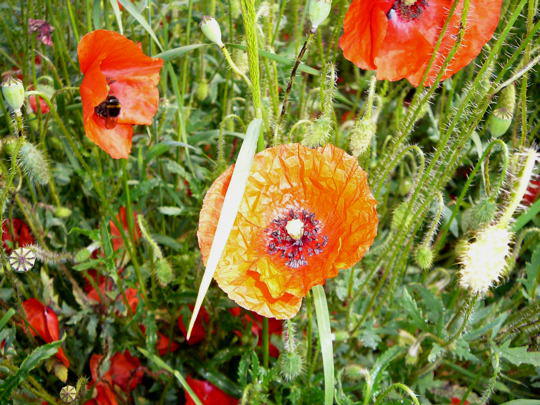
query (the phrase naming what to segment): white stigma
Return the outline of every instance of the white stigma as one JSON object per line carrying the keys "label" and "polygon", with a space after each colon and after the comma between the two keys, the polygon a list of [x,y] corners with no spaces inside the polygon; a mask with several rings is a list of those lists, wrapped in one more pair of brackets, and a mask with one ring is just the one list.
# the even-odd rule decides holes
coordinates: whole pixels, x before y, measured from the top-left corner
{"label": "white stigma", "polygon": [[297,219],[293,219],[288,221],[285,228],[289,236],[294,239],[297,240],[301,239],[304,233],[304,224],[301,220]]}

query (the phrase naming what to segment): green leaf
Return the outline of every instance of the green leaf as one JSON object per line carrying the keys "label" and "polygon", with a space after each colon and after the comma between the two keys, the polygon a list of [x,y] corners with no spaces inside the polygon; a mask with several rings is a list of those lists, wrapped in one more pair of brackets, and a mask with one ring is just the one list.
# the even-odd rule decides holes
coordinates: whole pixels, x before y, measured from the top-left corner
{"label": "green leaf", "polygon": [[518,217],[514,223],[512,229],[513,232],[517,232],[537,215],[540,213],[540,198],[534,204],[530,206],[527,210]]}
{"label": "green leaf", "polygon": [[42,362],[56,354],[60,345],[62,344],[62,339],[39,347],[33,350],[31,354],[26,357],[21,364],[18,371],[13,375],[4,380],[0,387],[0,403],[3,403],[9,399],[13,390],[25,380],[32,370],[39,366]]}
{"label": "green leaf", "polygon": [[193,44],[171,49],[160,53],[153,57],[164,59],[165,61],[169,61],[176,58],[180,57],[193,50],[198,49],[202,47],[210,46],[212,44]]}
{"label": "green leaf", "polygon": [[163,48],[156,35],[146,20],[129,0],[118,0],[121,4],[139,23],[148,33],[157,45],[163,52]]}
{"label": "green leaf", "polygon": [[333,356],[332,337],[330,325],[330,321],[326,297],[323,286],[317,285],[312,288],[316,315],[323,362],[325,389],[325,405],[329,405],[333,404],[335,386],[334,377],[334,367]]}
{"label": "green leaf", "polygon": [[[259,50],[260,55],[284,65],[289,66],[293,66],[295,62],[295,58],[290,58],[270,52],[262,50]],[[301,63],[298,68],[299,71],[310,74],[316,76],[320,75],[319,71],[303,63]],[[247,50],[246,46],[237,44],[228,44],[228,46],[246,51]]]}
{"label": "green leaf", "polygon": [[540,400],[528,399],[516,399],[518,400],[514,400],[503,403],[500,405],[540,405]]}
{"label": "green leaf", "polygon": [[187,336],[188,340],[205,296],[207,292],[233,226],[240,206],[251,168],[262,123],[262,119],[255,119],[250,123],[240,150],[234,170],[226,193],[212,244],[208,258],[206,268],[199,289],[196,302],[193,311],[188,330]]}
{"label": "green leaf", "polygon": [[123,26],[121,16],[121,12],[117,0],[109,0],[110,3],[114,13],[118,26],[120,34],[123,34]]}
{"label": "green leaf", "polygon": [[2,317],[0,320],[0,330],[2,330],[7,323],[16,312],[13,308],[10,308]]}
{"label": "green leaf", "polygon": [[403,309],[405,309],[412,319],[412,323],[415,327],[423,330],[427,330],[428,326],[424,320],[423,314],[421,312],[416,302],[412,296],[411,296],[406,288],[404,287],[402,295],[403,300],[402,301]]}
{"label": "green leaf", "polygon": [[201,401],[193,391],[179,371],[175,370],[166,363],[159,357],[156,355],[151,353],[144,349],[139,347],[138,350],[146,357],[158,367],[172,374],[179,381],[182,386],[188,393],[191,397],[194,402],[198,405],[203,405]]}
{"label": "green leaf", "polygon": [[164,215],[171,216],[175,216],[179,215],[183,212],[182,208],[171,206],[161,206],[163,207],[158,207],[159,212]]}
{"label": "green leaf", "polygon": [[527,351],[527,346],[514,347],[512,348],[508,347],[509,342],[503,346],[499,348],[501,356],[513,364],[517,366],[524,364],[528,364],[532,365],[536,367],[540,367],[540,352],[531,352]]}

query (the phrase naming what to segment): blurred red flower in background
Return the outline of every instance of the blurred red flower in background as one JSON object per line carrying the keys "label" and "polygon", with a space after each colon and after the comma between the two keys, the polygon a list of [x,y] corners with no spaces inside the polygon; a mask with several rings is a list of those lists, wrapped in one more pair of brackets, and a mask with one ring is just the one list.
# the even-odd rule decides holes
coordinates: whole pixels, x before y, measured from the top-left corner
{"label": "blurred red flower in background", "polygon": [[39,19],[34,19],[30,18],[28,21],[29,33],[38,32],[37,39],[45,45],[49,46],[53,46],[52,37],[52,33],[54,29],[47,21]]}
{"label": "blurred red flower in background", "polygon": [[[41,97],[33,95],[30,95],[28,99],[29,99],[29,103],[32,110],[35,113],[41,112],[41,114],[46,114],[51,111],[49,106]],[[39,110],[38,107],[38,101],[39,103]]]}
{"label": "blurred red flower in background", "polygon": [[522,200],[522,204],[528,206],[532,205],[539,197],[540,195],[540,179],[536,180],[531,180],[529,184],[529,186]]}
{"label": "blurred red flower in background", "polygon": [[8,256],[14,248],[32,245],[35,241],[30,229],[26,223],[18,218],[10,219],[6,219],[2,224],[2,246]]}
{"label": "blurred red flower in background", "polygon": [[78,55],[81,71],[84,77],[80,87],[81,98],[83,106],[83,119],[85,131],[88,138],[115,159],[128,157],[132,147],[133,125],[150,125],[158,108],[159,96],[157,85],[160,79],[160,71],[163,64],[162,59],[148,57],[143,53],[140,45],[113,31],[97,30],[85,35],[80,41],[78,47]]}
{"label": "blurred red flower in background", "polygon": [[84,405],[119,405],[115,394],[111,387],[106,383],[102,382],[98,382],[95,386],[97,393],[96,398],[86,401]]}
{"label": "blurred red flower in background", "polygon": [[141,366],[140,360],[130,354],[127,349],[123,352],[115,353],[110,360],[109,370],[101,376],[97,373],[104,356],[99,354],[93,354],[90,359],[90,369],[92,377],[92,383],[106,383],[117,386],[123,391],[129,394],[140,384],[144,375],[145,368]]}
{"label": "blurred red flower in background", "polygon": [[[245,311],[239,307],[229,309],[229,311],[233,316],[240,317],[243,313],[242,322],[246,325],[251,325],[251,331],[258,339],[257,346],[262,346],[262,329],[263,317],[255,312]],[[283,321],[273,318],[268,318],[269,324],[269,335],[275,334],[276,335],[281,335],[283,330]],[[269,355],[276,358],[279,356],[279,349],[271,343],[269,345]],[[241,337],[242,333],[239,331],[235,331],[235,334]]]}
{"label": "blurred red flower in background", "polygon": [[[110,224],[110,231],[112,236],[112,240],[113,250],[116,251],[124,246],[124,241],[120,231],[111,219]],[[122,224],[123,230],[126,236],[129,236],[129,228],[127,220],[127,209],[123,206],[120,208],[116,218]],[[139,240],[142,234],[137,222],[137,213],[133,212],[134,230],[135,230],[134,235],[136,241]]]}
{"label": "blurred red flower in background", "polygon": [[[451,404],[453,405],[457,405],[461,404],[461,399],[456,397],[452,397],[451,400]],[[470,402],[468,401],[464,401],[462,405],[470,405]]]}
{"label": "blurred red flower in background", "polygon": [[[34,298],[23,301],[22,305],[29,325],[30,325],[29,332],[34,336],[40,336],[47,344],[59,340],[59,323],[58,318],[54,311],[40,302],[40,301]],[[59,348],[56,356],[67,368],[71,365],[62,348]]]}
{"label": "blurred red flower in background", "polygon": [[[353,0],[344,20],[344,33],[340,40],[340,45],[346,58],[362,69],[376,70],[377,79],[394,81],[405,78],[414,86],[418,86],[426,69],[452,4],[452,0]],[[472,61],[480,52],[482,48],[491,38],[498,24],[502,0],[471,0],[468,12],[466,28],[463,40],[460,46],[442,77],[443,80],[453,75]],[[432,85],[445,59],[455,43],[461,22],[463,1],[461,1],[453,15],[436,57],[430,70],[425,85]]]}
{"label": "blurred red flower in background", "polygon": [[[200,342],[205,339],[206,335],[206,329],[207,325],[210,321],[210,317],[208,313],[204,307],[201,307],[199,314],[195,322],[190,338],[187,342],[190,345],[196,344]],[[187,329],[182,314],[178,318],[178,326],[184,336],[187,340]],[[194,305],[189,305],[190,311],[193,311]]]}
{"label": "blurred red flower in background", "polygon": [[[239,401],[225,393],[214,385],[207,381],[195,379],[188,376],[185,380],[204,405],[237,405]],[[187,392],[184,390],[186,405],[195,405],[195,403]]]}

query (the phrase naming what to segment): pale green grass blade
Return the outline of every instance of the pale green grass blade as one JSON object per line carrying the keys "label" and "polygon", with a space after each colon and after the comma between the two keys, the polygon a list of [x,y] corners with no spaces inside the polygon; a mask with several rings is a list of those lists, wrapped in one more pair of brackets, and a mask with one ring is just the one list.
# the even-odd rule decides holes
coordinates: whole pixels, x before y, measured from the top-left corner
{"label": "pale green grass blade", "polygon": [[182,386],[188,393],[191,397],[194,402],[198,405],[203,405],[201,401],[193,391],[179,371],[175,370],[166,363],[159,357],[151,353],[144,349],[139,347],[138,350],[158,367],[165,370],[173,375],[179,381]]}
{"label": "pale green grass blade", "polygon": [[182,46],[165,51],[155,55],[154,57],[160,58],[166,60],[164,61],[169,61],[176,58],[180,57],[191,51],[199,48],[204,47],[210,46],[210,44],[192,44],[190,45]]}
{"label": "pale green grass blade", "polygon": [[10,308],[2,317],[0,320],[0,330],[2,330],[7,323],[16,312],[13,308]]}
{"label": "pale green grass blade", "polygon": [[236,162],[228,189],[226,193],[212,244],[208,258],[206,268],[201,283],[187,333],[187,339],[189,339],[192,329],[205,296],[212,280],[215,270],[220,259],[233,226],[244,192],[250,172],[262,123],[262,119],[255,119],[249,125]]}
{"label": "pale green grass blade", "polygon": [[328,308],[325,294],[323,286],[319,285],[312,288],[319,334],[319,338],[321,346],[321,351],[323,362],[325,389],[325,405],[331,405],[333,402],[335,386],[334,377],[334,368],[333,355],[332,338]]}
{"label": "pale green grass blade", "polygon": [[123,26],[121,16],[121,12],[117,0],[109,0],[115,16],[118,26],[120,32],[123,36]]}
{"label": "pale green grass blade", "polygon": [[148,33],[157,45],[162,52],[164,50],[155,33],[151,27],[146,20],[129,0],[118,0],[121,4],[139,23]]}

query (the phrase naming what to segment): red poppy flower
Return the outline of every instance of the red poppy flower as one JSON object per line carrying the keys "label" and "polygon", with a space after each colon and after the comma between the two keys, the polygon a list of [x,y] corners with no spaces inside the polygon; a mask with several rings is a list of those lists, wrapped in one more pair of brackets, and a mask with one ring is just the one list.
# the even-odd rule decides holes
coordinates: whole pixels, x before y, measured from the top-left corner
{"label": "red poppy flower", "polygon": [[84,405],[118,405],[115,393],[112,389],[107,383],[99,382],[95,386],[97,393],[96,398],[86,401]]}
{"label": "red poppy flower", "polygon": [[[237,218],[214,276],[219,286],[238,304],[263,316],[284,319],[292,317],[298,312],[302,299],[314,285],[323,285],[326,279],[336,276],[339,270],[349,268],[364,256],[375,237],[378,223],[374,200],[367,184],[367,175],[359,166],[357,160],[340,149],[330,145],[323,148],[311,149],[298,144],[289,144],[267,149],[255,155]],[[232,166],[216,180],[205,197],[200,215],[198,237],[203,260],[207,260],[226,191],[232,174]]]}
{"label": "red poppy flower", "polygon": [[[239,401],[225,393],[214,385],[207,381],[195,379],[187,375],[186,381],[187,383],[201,401],[203,405],[237,405]],[[189,394],[185,390],[185,397],[186,405],[196,405]]]}
{"label": "red poppy flower", "polygon": [[[207,325],[210,321],[210,317],[208,313],[204,307],[201,307],[199,314],[195,322],[190,338],[187,342],[190,345],[196,344],[200,342],[205,339],[206,335],[206,331]],[[187,329],[184,322],[182,315],[180,315],[177,320],[179,329],[187,340]],[[189,309],[192,311],[194,307],[193,305],[189,305]]]}
{"label": "red poppy flower", "polygon": [[90,361],[90,369],[93,382],[103,382],[116,385],[122,389],[125,392],[129,393],[135,389],[140,383],[144,375],[144,370],[139,359],[131,355],[127,349],[126,351],[116,353],[111,357],[109,370],[105,374],[99,377],[98,370],[104,355],[96,354],[92,354]]}
{"label": "red poppy flower", "polygon": [[31,19],[31,17],[28,21],[29,31],[31,33],[36,32],[38,33],[37,38],[40,41],[45,45],[49,46],[53,46],[52,37],[52,33],[54,29],[47,21],[38,19]]}
{"label": "red poppy flower", "polygon": [[[414,86],[418,86],[427,67],[442,28],[453,2],[448,0],[353,0],[344,21],[344,33],[340,40],[340,45],[346,58],[362,69],[376,70],[377,79],[394,81],[405,78]],[[442,78],[448,78],[470,63],[479,53],[481,49],[491,38],[498,24],[502,0],[471,0],[467,17],[467,24],[463,40]],[[448,55],[456,40],[460,25],[463,1],[461,1],[452,17],[436,58],[426,80],[426,85],[433,84],[443,62]]]}
{"label": "red poppy flower", "polygon": [[150,125],[158,107],[159,95],[157,87],[160,77],[160,71],[164,60],[145,56],[140,45],[115,32],[103,30],[97,30],[83,36],[78,46],[78,54],[81,72],[84,76],[80,89],[83,108],[83,117],[85,132],[89,139],[114,158],[127,158],[131,150],[133,130],[132,125]]}
{"label": "red poppy flower", "polygon": [[[96,270],[92,269],[88,270],[86,279],[85,284],[83,287],[88,299],[96,302],[97,303],[102,303],[101,300],[100,294],[105,296],[107,292],[112,290],[114,284],[112,279],[103,275],[99,274]],[[92,278],[97,286],[98,286],[99,292],[96,290],[88,278]]]}
{"label": "red poppy flower", "polygon": [[[34,336],[40,336],[47,344],[59,340],[59,322],[57,316],[53,310],[43,304],[39,300],[32,298],[23,302],[22,304],[28,323],[30,326],[29,331]],[[71,365],[62,348],[59,348],[56,356],[67,368]]]}
{"label": "red poppy flower", "polygon": [[[111,219],[110,224],[110,231],[112,236],[112,240],[113,250],[116,251],[124,246],[124,241],[121,235],[120,231]],[[119,222],[123,225],[123,229],[126,236],[130,235],[129,234],[129,228],[127,220],[127,213],[126,208],[122,206],[119,211],[117,218]],[[137,222],[137,215],[134,211],[133,215],[134,219],[135,230],[134,235],[136,241],[139,240],[142,234]]]}
{"label": "red poppy flower", "polygon": [[[157,334],[158,340],[156,344],[156,348],[160,356],[163,356],[170,353],[174,352],[180,348],[179,344],[172,340],[162,333],[158,331]],[[144,325],[140,325],[140,328],[143,333],[146,333],[146,328]]]}
{"label": "red poppy flower", "polygon": [[[461,404],[461,399],[456,397],[452,397],[451,400],[451,404],[453,405],[457,405]],[[464,401],[462,405],[470,405],[470,402],[468,401]]]}
{"label": "red poppy flower", "polygon": [[2,244],[3,248],[8,255],[10,254],[13,248],[26,246],[34,244],[35,240],[27,224],[23,221],[17,218],[11,220],[7,219],[2,223]]}
{"label": "red poppy flower", "polygon": [[526,206],[530,206],[531,205],[539,198],[540,194],[540,180],[531,180],[528,187],[526,192],[522,200],[522,204]]}
{"label": "red poppy flower", "polygon": [[[38,113],[38,111],[42,114],[46,114],[51,111],[49,106],[41,97],[33,95],[29,95],[29,103],[31,108],[34,113]],[[39,110],[38,109],[38,101],[39,103]]]}
{"label": "red poppy flower", "polygon": [[[257,345],[262,347],[262,334],[263,326],[262,328],[263,317],[256,313],[251,311],[247,312],[243,311],[240,307],[230,308],[229,311],[233,316],[239,317],[244,312],[244,316],[242,318],[242,322],[251,326],[250,328],[252,332],[258,339]],[[273,318],[269,318],[269,334],[281,335],[283,330],[283,321]],[[279,355],[279,349],[271,343],[269,345],[269,353],[271,357],[277,358]],[[234,331],[235,334],[241,337],[242,333],[239,331]]]}

